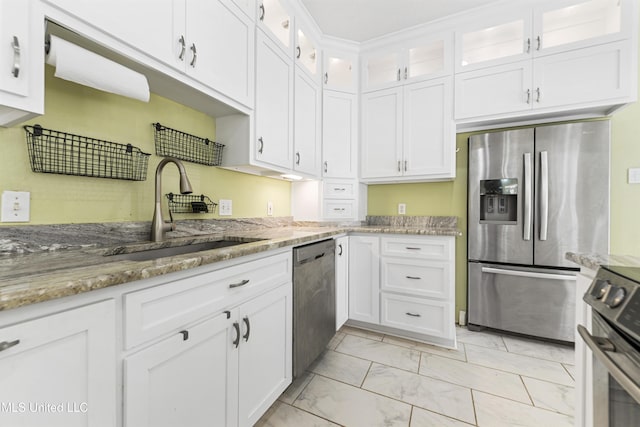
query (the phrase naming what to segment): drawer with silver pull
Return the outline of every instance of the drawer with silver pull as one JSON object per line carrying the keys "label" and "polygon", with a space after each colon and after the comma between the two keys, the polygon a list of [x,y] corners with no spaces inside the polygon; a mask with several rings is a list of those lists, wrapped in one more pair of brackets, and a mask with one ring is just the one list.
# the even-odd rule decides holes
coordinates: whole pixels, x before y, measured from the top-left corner
{"label": "drawer with silver pull", "polygon": [[385,257],[381,261],[381,289],[384,291],[390,291],[434,298],[447,299],[451,297],[451,285],[452,281],[451,274],[452,269],[450,262],[430,261]]}
{"label": "drawer with silver pull", "polygon": [[324,183],[324,192],[323,196],[326,198],[345,198],[347,199],[354,198],[355,190],[355,183],[351,182],[336,182],[328,181]]}
{"label": "drawer with silver pull", "polygon": [[452,336],[455,325],[453,318],[453,303],[449,302],[429,300],[421,298],[402,295],[398,295],[382,292],[381,295],[381,324],[387,326],[437,337],[447,338]]}
{"label": "drawer with silver pull", "polygon": [[454,251],[454,240],[449,236],[420,236],[418,237],[404,236],[402,237],[385,237],[381,238],[381,252],[383,256],[397,256],[427,259],[438,260],[453,260],[455,256]]}
{"label": "drawer with silver pull", "polygon": [[354,218],[354,206],[355,202],[352,200],[325,200],[323,208],[324,210],[324,218],[329,219],[333,219]]}
{"label": "drawer with silver pull", "polygon": [[209,315],[230,305],[246,299],[291,280],[292,270],[292,258],[290,252],[267,257],[190,277],[168,282],[157,286],[130,293],[124,295],[125,330],[125,347],[129,348],[167,333]]}

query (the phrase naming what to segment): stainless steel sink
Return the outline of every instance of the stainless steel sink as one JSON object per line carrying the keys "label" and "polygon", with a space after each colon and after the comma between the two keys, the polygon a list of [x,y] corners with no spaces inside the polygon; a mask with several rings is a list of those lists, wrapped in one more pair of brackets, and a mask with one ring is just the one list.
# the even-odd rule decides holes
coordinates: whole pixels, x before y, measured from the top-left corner
{"label": "stainless steel sink", "polygon": [[[110,260],[115,260],[147,261],[160,258],[180,255],[221,248],[248,243],[248,241],[226,240],[218,240],[191,244],[187,245],[143,250],[127,253],[111,255],[105,255]],[[254,241],[258,240],[250,240]]]}

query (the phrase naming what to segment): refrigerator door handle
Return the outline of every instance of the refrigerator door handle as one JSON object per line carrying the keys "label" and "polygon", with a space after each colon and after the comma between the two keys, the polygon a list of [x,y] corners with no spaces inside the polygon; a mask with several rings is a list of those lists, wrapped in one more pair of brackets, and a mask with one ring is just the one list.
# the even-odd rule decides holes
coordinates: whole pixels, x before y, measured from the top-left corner
{"label": "refrigerator door handle", "polygon": [[527,241],[531,239],[532,213],[532,160],[531,153],[524,153],[524,197],[523,240]]}
{"label": "refrigerator door handle", "polygon": [[577,279],[575,275],[556,274],[546,273],[532,272],[516,270],[512,270],[496,268],[488,267],[482,267],[481,270],[484,273],[498,274],[509,275],[513,276],[534,278],[554,280],[561,280],[576,281]]}
{"label": "refrigerator door handle", "polygon": [[549,176],[548,167],[548,151],[541,151],[540,154],[540,227],[540,234],[539,239],[543,241],[547,240],[549,205],[549,184],[548,180]]}

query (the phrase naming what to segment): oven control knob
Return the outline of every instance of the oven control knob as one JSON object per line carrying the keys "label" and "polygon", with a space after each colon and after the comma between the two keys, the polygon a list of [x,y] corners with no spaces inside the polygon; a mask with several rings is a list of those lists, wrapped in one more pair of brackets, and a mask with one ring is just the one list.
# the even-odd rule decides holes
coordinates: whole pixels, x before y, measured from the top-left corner
{"label": "oven control knob", "polygon": [[592,296],[596,299],[601,299],[605,294],[607,290],[611,285],[607,280],[597,279],[591,289],[590,294]]}
{"label": "oven control knob", "polygon": [[609,291],[607,296],[604,302],[609,308],[614,308],[620,305],[624,300],[626,296],[626,291],[624,288],[613,286]]}

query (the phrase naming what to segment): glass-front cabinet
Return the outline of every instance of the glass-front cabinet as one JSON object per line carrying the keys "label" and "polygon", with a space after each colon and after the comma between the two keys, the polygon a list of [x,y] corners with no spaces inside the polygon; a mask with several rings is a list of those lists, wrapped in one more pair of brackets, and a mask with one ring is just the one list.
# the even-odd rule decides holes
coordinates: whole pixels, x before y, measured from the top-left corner
{"label": "glass-front cabinet", "polygon": [[324,88],[343,92],[356,93],[357,89],[357,54],[350,54],[328,50],[324,50],[324,69],[323,80]]}
{"label": "glass-front cabinet", "polygon": [[425,38],[415,39],[408,43],[401,44],[396,47],[372,51],[363,55],[363,90],[368,91],[410,83],[444,76],[451,72],[450,62],[453,41],[449,33]]}
{"label": "glass-front cabinet", "polygon": [[535,7],[511,13],[495,14],[477,20],[479,25],[466,25],[456,33],[456,57],[455,66],[456,72],[469,71],[490,66],[514,62],[525,59],[590,46],[596,43],[605,43],[627,37],[631,27],[630,20],[634,18],[632,0],[563,0],[552,2],[545,2],[541,7],[530,1]]}
{"label": "glass-front cabinet", "polygon": [[318,64],[319,52],[316,43],[302,31],[299,27],[296,32],[296,47],[295,52],[296,62],[307,72],[314,78],[318,76]]}
{"label": "glass-front cabinet", "polygon": [[267,33],[281,43],[284,47],[288,52],[292,44],[291,38],[292,34],[292,16],[282,3],[278,0],[259,0],[258,5],[257,18],[261,27],[267,30]]}

